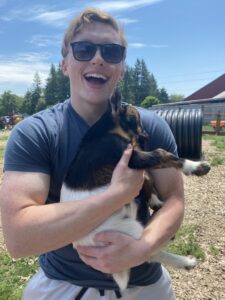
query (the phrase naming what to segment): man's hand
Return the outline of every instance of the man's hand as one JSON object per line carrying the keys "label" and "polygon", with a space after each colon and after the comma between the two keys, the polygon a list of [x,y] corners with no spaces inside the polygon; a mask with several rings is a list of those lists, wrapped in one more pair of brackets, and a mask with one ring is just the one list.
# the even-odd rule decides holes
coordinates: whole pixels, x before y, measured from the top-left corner
{"label": "man's hand", "polygon": [[127,149],[125,150],[112,175],[111,183],[110,188],[113,188],[120,196],[121,200],[124,204],[128,203],[138,196],[141,189],[143,185],[144,179],[144,171],[142,170],[135,170],[128,167],[129,161],[132,154],[133,149],[131,145],[128,145]]}
{"label": "man's hand", "polygon": [[82,261],[89,265],[93,268],[102,272],[110,274],[119,272],[141,264],[146,260],[141,254],[140,246],[141,240],[136,240],[129,236],[125,234],[113,231],[107,231],[99,233],[95,236],[95,242],[103,242],[109,245],[101,247],[99,246],[78,246],[77,249],[79,255]]}

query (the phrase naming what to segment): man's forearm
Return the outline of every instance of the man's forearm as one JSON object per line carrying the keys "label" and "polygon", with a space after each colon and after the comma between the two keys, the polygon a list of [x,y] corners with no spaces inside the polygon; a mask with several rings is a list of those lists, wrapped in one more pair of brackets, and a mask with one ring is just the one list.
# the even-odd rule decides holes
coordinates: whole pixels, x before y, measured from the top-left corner
{"label": "man's forearm", "polygon": [[175,196],[172,196],[166,200],[162,208],[155,214],[150,223],[144,230],[143,236],[142,236],[144,256],[148,259],[156,253],[165,245],[166,245],[175,234],[179,228],[182,222],[184,214],[184,203],[183,199],[180,199]]}
{"label": "man's forearm", "polygon": [[42,253],[57,249],[85,235],[95,227],[101,223],[115,211],[120,208],[121,204],[117,200],[114,193],[110,191],[106,191],[98,195],[94,195],[85,201],[75,201],[67,203],[60,203],[45,205],[34,205],[25,207],[14,214],[11,220],[3,220],[6,242],[9,250],[14,257],[21,257],[31,255],[38,255]]}

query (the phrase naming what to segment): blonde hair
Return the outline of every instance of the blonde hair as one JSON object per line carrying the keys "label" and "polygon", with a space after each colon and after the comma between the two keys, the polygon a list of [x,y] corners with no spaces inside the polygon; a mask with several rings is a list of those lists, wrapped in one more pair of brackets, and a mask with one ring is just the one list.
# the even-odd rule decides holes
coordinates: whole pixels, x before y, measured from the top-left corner
{"label": "blonde hair", "polygon": [[61,53],[64,58],[68,55],[70,42],[71,42],[75,35],[79,32],[86,26],[93,23],[98,22],[107,24],[111,26],[119,33],[122,45],[126,47],[127,47],[127,41],[125,37],[124,33],[121,27],[118,23],[112,16],[105,12],[93,8],[89,8],[85,10],[78,16],[72,21],[64,35],[62,46]]}

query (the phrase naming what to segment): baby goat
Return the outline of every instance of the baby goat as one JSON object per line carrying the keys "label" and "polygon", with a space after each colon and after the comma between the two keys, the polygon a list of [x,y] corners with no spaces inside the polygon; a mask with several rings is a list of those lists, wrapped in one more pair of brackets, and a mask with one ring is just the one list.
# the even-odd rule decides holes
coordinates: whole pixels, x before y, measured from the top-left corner
{"label": "baby goat", "polygon": [[[149,169],[154,168],[161,168],[174,167],[182,170],[187,175],[193,174],[201,176],[207,173],[210,169],[209,165],[205,162],[195,162],[188,160],[178,158],[172,154],[162,149],[158,149],[148,152],[144,151],[148,137],[141,125],[140,116],[136,108],[130,105],[121,105],[119,96],[116,92],[111,101],[111,109],[98,121],[92,126],[82,140],[79,150],[75,157],[65,178],[61,191],[61,202],[80,200],[87,197],[92,194],[105,190],[110,183],[113,171],[115,167],[129,143],[133,145],[133,152],[129,163],[129,167],[135,169],[145,169],[146,177],[143,187],[144,198],[149,200],[150,207],[157,210],[163,205],[154,188],[153,183]],[[133,201],[126,205],[119,211],[114,214],[91,232],[79,240],[72,242],[75,249],[77,245],[94,246],[104,246],[94,241],[95,233],[111,230],[118,231],[129,235],[136,239],[140,239],[143,232],[143,227],[136,218],[137,212],[137,204]],[[150,259],[153,261],[168,264],[178,268],[190,269],[196,266],[196,259],[164,252],[160,251]],[[121,290],[126,289],[129,279],[129,270],[124,271],[112,275]]]}

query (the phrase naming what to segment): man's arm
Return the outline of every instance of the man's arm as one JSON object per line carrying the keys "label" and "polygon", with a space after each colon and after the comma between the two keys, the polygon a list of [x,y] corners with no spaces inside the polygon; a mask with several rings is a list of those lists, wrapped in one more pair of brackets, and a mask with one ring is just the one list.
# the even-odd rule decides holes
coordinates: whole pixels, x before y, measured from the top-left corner
{"label": "man's arm", "polygon": [[[7,247],[12,256],[17,257],[21,257],[31,255],[36,255],[56,249],[60,248],[85,235],[95,227],[101,223],[113,213],[138,194],[143,184],[143,172],[129,169],[128,163],[133,149],[127,149],[124,153],[114,172],[110,186],[105,192],[90,197],[85,200],[63,203],[58,203],[45,205],[49,189],[50,177],[42,173],[15,172],[9,171],[5,172],[0,195],[3,231]],[[131,190],[130,186],[130,181],[134,182]]]}
{"label": "man's arm", "polygon": [[144,233],[142,239],[146,244],[146,256],[150,257],[161,248],[168,243],[175,234],[179,228],[183,219],[184,213],[184,201],[183,180],[181,172],[172,167],[167,169],[156,169],[151,171],[156,188],[159,192],[160,196],[164,202],[163,207],[155,214],[151,220],[150,224],[145,228]]}
{"label": "man's arm", "polygon": [[105,232],[97,234],[96,241],[112,243],[110,245],[102,248],[96,247],[78,247],[78,252],[82,260],[94,268],[106,273],[115,273],[141,264],[149,259],[174,236],[182,221],[184,213],[184,200],[182,174],[174,168],[169,168],[167,169],[163,169],[153,170],[152,173],[154,182],[158,191],[165,202],[163,207],[156,213],[148,226],[144,230],[143,236],[140,240],[136,240],[124,234],[116,232]]}

